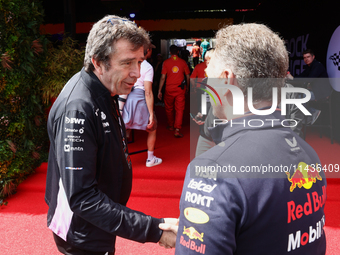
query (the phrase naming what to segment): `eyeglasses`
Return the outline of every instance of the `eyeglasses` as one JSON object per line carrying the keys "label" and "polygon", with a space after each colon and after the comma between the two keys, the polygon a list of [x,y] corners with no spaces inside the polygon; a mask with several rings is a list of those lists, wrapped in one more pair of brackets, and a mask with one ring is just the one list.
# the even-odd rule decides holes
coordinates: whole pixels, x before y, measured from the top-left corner
{"label": "eyeglasses", "polygon": [[111,22],[110,23],[113,25],[118,24],[120,23],[113,23],[113,20],[119,20],[125,22],[129,22],[136,26],[137,28],[137,24],[133,22],[130,20],[119,18],[111,18],[107,20],[107,23]]}

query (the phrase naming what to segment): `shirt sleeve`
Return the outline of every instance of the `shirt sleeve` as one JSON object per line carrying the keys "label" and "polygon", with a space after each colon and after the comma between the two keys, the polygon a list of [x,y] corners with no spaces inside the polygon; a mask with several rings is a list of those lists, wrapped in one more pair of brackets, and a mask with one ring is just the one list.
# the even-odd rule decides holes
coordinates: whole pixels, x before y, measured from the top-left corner
{"label": "shirt sleeve", "polygon": [[148,81],[153,82],[154,71],[152,66],[150,65],[148,65],[145,75],[144,81]]}
{"label": "shirt sleeve", "polygon": [[162,65],[162,69],[161,74],[167,74],[167,66],[165,60]]}
{"label": "shirt sleeve", "polygon": [[176,246],[176,254],[188,254],[197,255],[197,253],[204,254],[220,254],[233,255],[236,249],[236,234],[239,229],[242,216],[245,210],[244,206],[245,200],[243,193],[237,182],[237,178],[223,179],[215,179],[207,173],[195,176],[190,176],[190,164],[186,175],[180,202],[180,218]]}
{"label": "shirt sleeve", "polygon": [[197,68],[195,67],[190,77],[191,78],[197,78],[198,76]]}

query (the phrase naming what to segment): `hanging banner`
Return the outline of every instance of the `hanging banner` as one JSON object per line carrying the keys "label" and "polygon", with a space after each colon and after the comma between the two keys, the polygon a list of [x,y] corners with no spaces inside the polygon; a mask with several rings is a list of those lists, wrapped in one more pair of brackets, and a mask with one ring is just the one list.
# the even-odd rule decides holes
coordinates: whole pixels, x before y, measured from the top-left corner
{"label": "hanging banner", "polygon": [[296,38],[292,38],[286,41],[287,50],[288,50],[290,54],[289,56],[290,62],[289,64],[290,68],[290,72],[293,76],[301,74],[304,70],[306,65],[303,59],[303,54],[302,54],[307,48],[307,43],[309,38],[309,34],[305,34],[297,37]]}

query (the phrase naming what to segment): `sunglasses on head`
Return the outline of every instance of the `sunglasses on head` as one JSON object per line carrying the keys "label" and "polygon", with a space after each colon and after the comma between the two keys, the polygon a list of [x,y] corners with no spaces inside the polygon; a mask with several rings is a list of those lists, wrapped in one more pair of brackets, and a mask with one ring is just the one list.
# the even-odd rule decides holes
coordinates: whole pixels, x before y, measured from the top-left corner
{"label": "sunglasses on head", "polygon": [[114,23],[114,20],[119,20],[125,22],[129,22],[135,25],[136,26],[138,25],[130,20],[119,18],[111,18],[107,20],[107,22],[108,24],[109,22],[113,25],[118,24],[120,23]]}

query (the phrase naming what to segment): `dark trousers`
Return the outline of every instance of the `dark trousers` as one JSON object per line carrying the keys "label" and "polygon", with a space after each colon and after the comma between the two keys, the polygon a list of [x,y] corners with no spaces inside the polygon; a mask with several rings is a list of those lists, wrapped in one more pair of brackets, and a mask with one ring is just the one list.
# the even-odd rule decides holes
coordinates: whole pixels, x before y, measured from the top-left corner
{"label": "dark trousers", "polygon": [[76,248],[72,246],[61,238],[60,237],[53,233],[53,236],[57,247],[60,253],[67,255],[114,255],[114,252],[96,252],[83,250]]}
{"label": "dark trousers", "polygon": [[198,63],[199,65],[199,57],[193,57],[193,62],[195,68]]}

